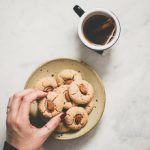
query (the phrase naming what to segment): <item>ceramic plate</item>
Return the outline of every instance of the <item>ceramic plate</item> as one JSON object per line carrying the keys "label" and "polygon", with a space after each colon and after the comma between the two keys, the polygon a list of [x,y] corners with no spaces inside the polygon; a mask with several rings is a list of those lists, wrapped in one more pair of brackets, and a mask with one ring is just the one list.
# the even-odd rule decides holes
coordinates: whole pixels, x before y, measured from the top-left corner
{"label": "ceramic plate", "polygon": [[[54,135],[53,135],[55,139],[65,140],[70,139],[74,139],[82,136],[92,130],[100,120],[104,111],[105,103],[105,91],[101,80],[98,74],[88,65],[83,62],[77,60],[67,59],[56,59],[45,63],[36,69],[31,75],[28,79],[26,83],[25,88],[32,88],[35,84],[38,79],[47,76],[52,76],[56,77],[56,76],[61,70],[66,69],[73,69],[80,72],[82,75],[83,79],[87,80],[90,84],[91,83],[94,88],[94,104],[95,106],[93,110],[90,114],[89,117],[88,122],[85,127],[84,127],[80,130],[75,132],[62,134],[58,134],[54,133]],[[37,109],[36,108],[36,102],[33,106],[34,115],[35,114],[36,114]]]}

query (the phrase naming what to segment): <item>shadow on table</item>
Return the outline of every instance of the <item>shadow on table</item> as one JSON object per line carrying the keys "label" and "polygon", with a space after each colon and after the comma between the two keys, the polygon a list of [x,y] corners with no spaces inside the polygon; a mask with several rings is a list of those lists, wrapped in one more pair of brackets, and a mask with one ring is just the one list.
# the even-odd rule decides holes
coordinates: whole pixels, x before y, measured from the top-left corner
{"label": "shadow on table", "polygon": [[88,48],[82,43],[81,42],[76,34],[76,39],[78,46],[77,45],[77,50],[79,54],[79,59],[84,62],[88,64],[98,72],[102,78],[106,75],[108,71],[108,67],[111,61],[111,53],[113,50],[113,48],[111,48],[107,50],[106,50],[101,54],[100,54],[97,52]]}

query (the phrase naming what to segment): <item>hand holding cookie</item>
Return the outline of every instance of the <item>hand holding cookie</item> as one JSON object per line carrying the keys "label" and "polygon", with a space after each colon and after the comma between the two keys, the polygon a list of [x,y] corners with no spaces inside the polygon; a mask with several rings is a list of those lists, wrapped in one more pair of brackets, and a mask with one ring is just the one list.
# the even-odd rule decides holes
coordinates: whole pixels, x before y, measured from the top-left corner
{"label": "hand holding cookie", "polygon": [[30,89],[28,89],[21,92],[17,93],[10,97],[9,102],[7,108],[7,118],[6,122],[7,128],[7,142],[13,146],[18,149],[25,150],[35,150],[40,149],[41,146],[49,136],[53,132],[60,122],[61,120],[65,115],[64,113],[60,113],[54,117],[49,121],[48,121],[46,125],[45,125],[41,128],[37,128],[31,125],[29,120],[29,116],[30,106],[33,101],[40,99],[48,95],[46,93],[42,91]]}
{"label": "hand holding cookie", "polygon": [[[88,81],[84,80],[80,72],[70,69],[66,69],[59,72],[55,76],[51,77],[50,76],[39,79],[35,83],[35,87],[40,90],[44,90],[44,88],[49,88],[47,87],[52,86],[52,83],[55,83],[55,86],[53,86],[52,90],[48,91],[48,95],[45,97],[39,100],[36,104],[37,109],[36,107],[37,120],[46,122],[47,120],[52,118],[61,112],[66,112],[66,116],[61,122],[56,129],[57,134],[58,133],[65,133],[79,130],[85,126],[87,124],[88,120],[88,116],[91,112],[93,110],[94,104],[93,99],[94,95],[94,91],[93,87]],[[31,107],[31,115],[35,117],[34,112]],[[39,85],[43,85],[42,89]]]}

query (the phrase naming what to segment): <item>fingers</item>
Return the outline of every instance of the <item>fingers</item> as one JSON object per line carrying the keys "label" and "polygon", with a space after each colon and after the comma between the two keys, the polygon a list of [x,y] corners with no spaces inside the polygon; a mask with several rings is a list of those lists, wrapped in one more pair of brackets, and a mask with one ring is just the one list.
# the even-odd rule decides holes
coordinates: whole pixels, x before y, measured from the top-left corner
{"label": "fingers", "polygon": [[22,101],[21,105],[19,109],[19,115],[25,119],[28,119],[29,118],[29,114],[31,102],[35,101],[34,100],[42,98],[46,96],[48,94],[42,91],[37,90],[35,91],[34,91],[31,93],[25,96]]}
{"label": "fingers", "polygon": [[19,93],[15,94],[14,94],[12,102],[14,104],[10,106],[13,112],[14,110],[14,112],[17,111],[18,113],[19,108],[24,96],[28,95],[29,94],[35,90],[31,89],[27,89]]}
{"label": "fingers", "polygon": [[8,106],[7,107],[7,114],[6,125],[10,125],[11,124],[17,120],[19,119],[17,119],[19,108],[21,104],[23,97],[27,95],[33,91],[35,90],[31,89],[27,89],[21,92],[15,93],[14,95],[9,98]]}
{"label": "fingers", "polygon": [[39,134],[42,135],[46,136],[47,138],[50,134],[51,136],[51,134],[56,128],[59,124],[61,120],[65,117],[66,114],[63,112],[54,117],[46,124],[40,129],[39,130]]}
{"label": "fingers", "polygon": [[22,92],[16,93],[12,96],[10,97],[8,105],[9,111],[10,112],[11,110],[11,114],[15,116],[17,115],[15,114],[17,114],[22,101],[23,97],[28,94],[32,92],[34,90],[32,89],[27,89]]}

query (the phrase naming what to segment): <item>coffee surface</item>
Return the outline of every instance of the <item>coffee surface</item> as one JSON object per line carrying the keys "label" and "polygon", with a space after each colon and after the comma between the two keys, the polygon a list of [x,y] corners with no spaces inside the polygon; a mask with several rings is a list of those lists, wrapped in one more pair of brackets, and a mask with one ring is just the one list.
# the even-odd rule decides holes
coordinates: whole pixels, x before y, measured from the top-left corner
{"label": "coffee surface", "polygon": [[112,40],[113,36],[115,33],[115,23],[113,19],[109,17],[102,15],[95,15],[86,20],[83,26],[83,31],[84,35],[88,41],[92,43],[97,44],[103,45],[110,42]]}

